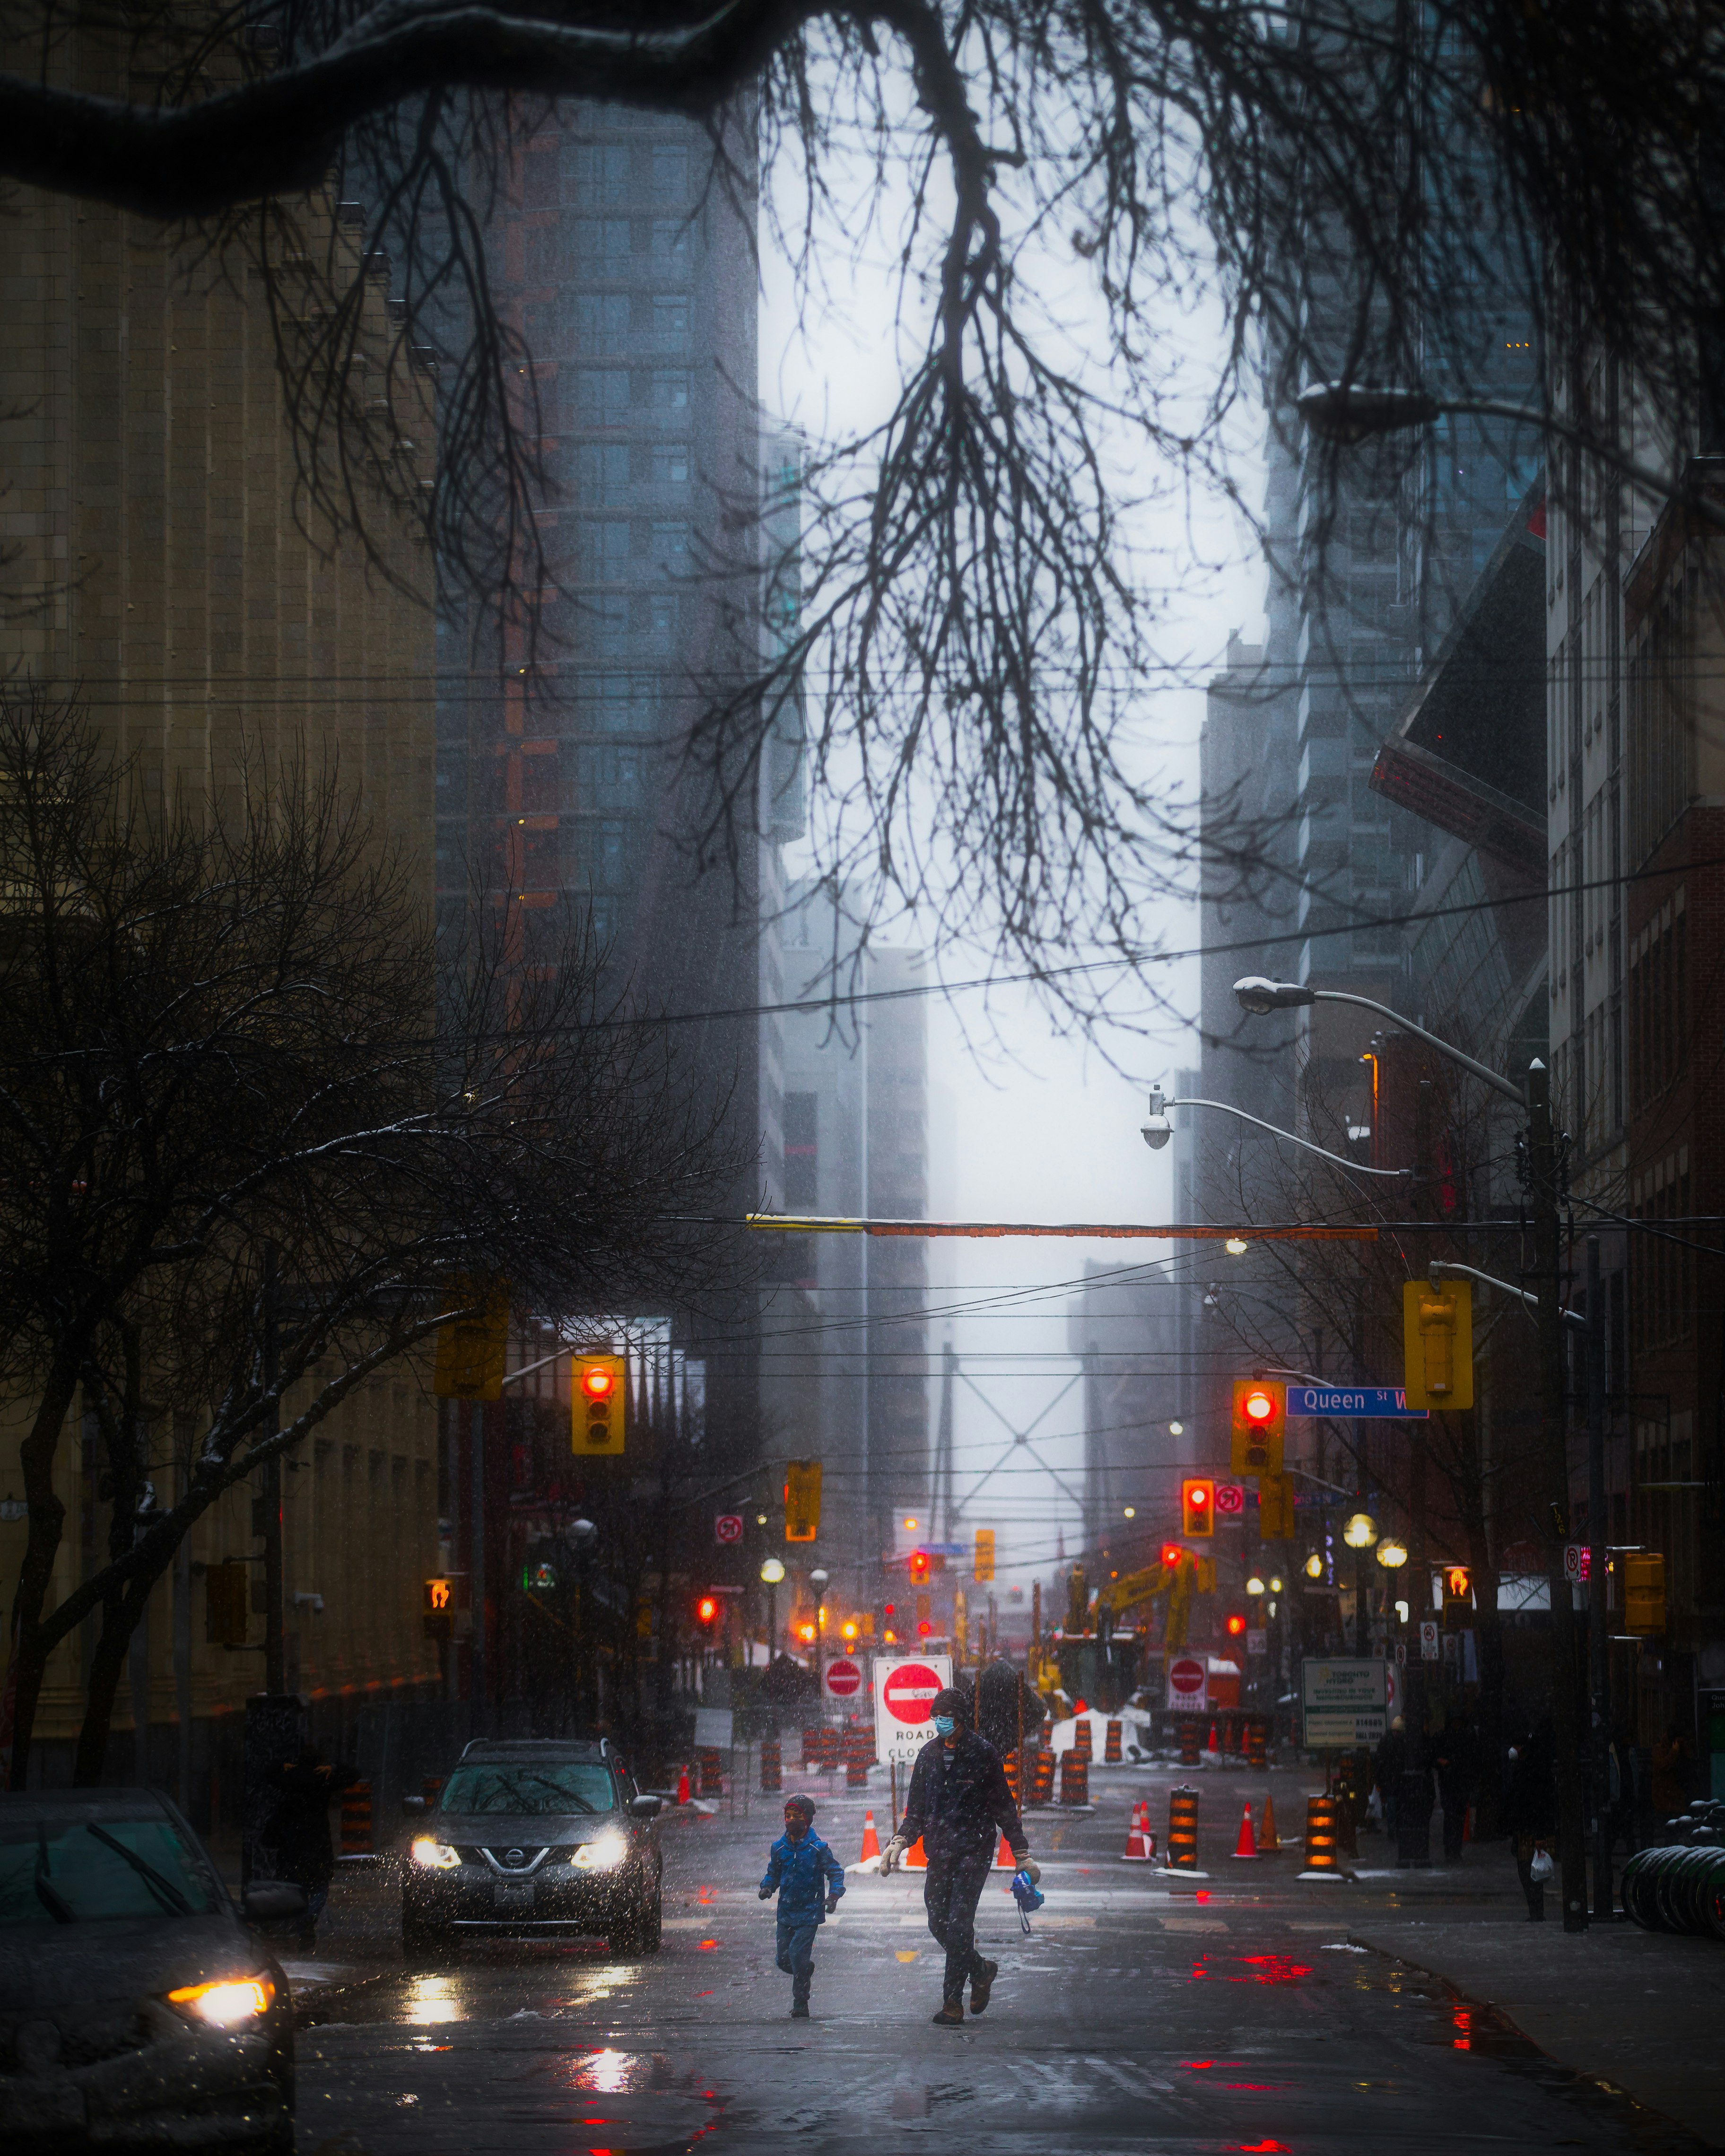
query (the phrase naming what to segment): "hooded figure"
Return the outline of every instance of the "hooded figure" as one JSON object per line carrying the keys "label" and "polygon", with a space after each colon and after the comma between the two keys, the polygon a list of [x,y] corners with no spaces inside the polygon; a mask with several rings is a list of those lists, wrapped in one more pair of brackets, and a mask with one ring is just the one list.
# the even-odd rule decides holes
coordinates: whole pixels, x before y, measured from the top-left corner
{"label": "hooded figure", "polygon": [[315,1746],[306,1745],[294,1761],[282,1761],[268,1776],[280,1799],[262,1838],[276,1850],[275,1876],[300,1886],[305,1893],[307,1907],[299,1928],[297,1943],[304,1952],[315,1949],[316,1922],[326,1903],[336,1864],[327,1815],[334,1799],[360,1778],[357,1768],[330,1764]]}
{"label": "hooded figure", "polygon": [[965,1982],[971,1984],[971,2012],[979,2015],[988,2005],[999,1964],[979,1956],[975,1945],[975,1911],[993,1864],[998,1838],[1004,1834],[1018,1864],[1034,1881],[1040,1877],[996,1748],[972,1729],[969,1695],[949,1687],[937,1694],[931,1706],[935,1734],[919,1753],[913,1772],[904,1815],[881,1857],[881,1873],[890,1872],[912,1844],[921,1839],[927,1861],[924,1897],[930,1931],[946,1953],[942,2006],[933,2020],[942,2025],[963,2025]]}

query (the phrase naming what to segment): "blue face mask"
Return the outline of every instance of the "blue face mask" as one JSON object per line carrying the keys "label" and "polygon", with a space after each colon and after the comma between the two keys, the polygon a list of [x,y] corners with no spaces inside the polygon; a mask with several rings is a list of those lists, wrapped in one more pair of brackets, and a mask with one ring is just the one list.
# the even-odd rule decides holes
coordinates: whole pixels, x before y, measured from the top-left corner
{"label": "blue face mask", "polygon": [[956,1727],[954,1718],[949,1716],[937,1716],[934,1719],[934,1727],[938,1735],[943,1738],[952,1736]]}

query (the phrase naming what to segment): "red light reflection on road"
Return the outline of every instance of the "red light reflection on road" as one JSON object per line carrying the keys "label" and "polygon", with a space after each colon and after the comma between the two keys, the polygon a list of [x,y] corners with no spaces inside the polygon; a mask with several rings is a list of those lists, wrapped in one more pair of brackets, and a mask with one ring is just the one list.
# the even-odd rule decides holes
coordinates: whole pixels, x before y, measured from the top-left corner
{"label": "red light reflection on road", "polygon": [[1455,2010],[1452,2015],[1453,2025],[1458,2034],[1452,2041],[1453,2048],[1468,2051],[1471,2047],[1471,2013],[1464,2010]]}
{"label": "red light reflection on road", "polygon": [[1209,1966],[1210,1956],[1201,1954],[1190,1970],[1193,1980],[1216,1980],[1240,1984],[1276,1984],[1296,1983],[1312,1973],[1312,1967],[1277,1954],[1221,1958],[1237,1963],[1245,1974],[1235,1974],[1222,1966]]}
{"label": "red light reflection on road", "polygon": [[1287,2156],[1287,2145],[1273,2139],[1267,2139],[1254,2144],[1238,2144],[1243,2156]]}

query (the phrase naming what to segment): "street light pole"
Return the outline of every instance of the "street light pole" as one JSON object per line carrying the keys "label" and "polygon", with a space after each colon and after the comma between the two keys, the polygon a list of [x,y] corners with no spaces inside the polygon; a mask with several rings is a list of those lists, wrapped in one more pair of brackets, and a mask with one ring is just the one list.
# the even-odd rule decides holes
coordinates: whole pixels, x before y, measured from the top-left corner
{"label": "street light pole", "polygon": [[1522,1087],[1381,1003],[1349,993],[1250,975],[1235,983],[1235,996],[1250,1014],[1331,1001],[1370,1009],[1524,1107],[1529,1121],[1525,1143],[1536,1281],[1542,1432],[1541,1461],[1548,1492],[1544,1524],[1550,1588],[1552,1712],[1564,1929],[1579,1932],[1588,1926],[1588,1883],[1580,1719],[1574,1609],[1563,1560],[1568,1511],[1568,1407],[1561,1286],[1562,1246],[1559,1162],[1551,1115],[1549,1074],[1543,1060],[1535,1060]]}
{"label": "street light pole", "polygon": [[1607,1338],[1599,1235],[1587,1237],[1589,1533],[1589,1552],[1588,1603],[1593,1706],[1590,1756],[1594,1778],[1591,1794],[1594,1823],[1594,1916],[1609,1921],[1613,1909],[1609,1826],[1609,1752],[1612,1727],[1606,1597],[1605,1355]]}

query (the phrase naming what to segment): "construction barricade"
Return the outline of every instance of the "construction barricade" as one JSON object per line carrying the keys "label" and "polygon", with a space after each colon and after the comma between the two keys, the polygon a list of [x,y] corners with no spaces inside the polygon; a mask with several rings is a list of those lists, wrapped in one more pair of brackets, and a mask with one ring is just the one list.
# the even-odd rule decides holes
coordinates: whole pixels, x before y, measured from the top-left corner
{"label": "construction barricade", "polygon": [[1199,1722],[1189,1718],[1182,1721],[1178,1726],[1179,1760],[1182,1767],[1196,1768],[1200,1763],[1202,1732]]}
{"label": "construction barricade", "polygon": [[350,1784],[341,1798],[341,1852],[343,1858],[371,1855],[373,1851],[372,1789],[368,1781],[361,1781]]}
{"label": "construction barricade", "polygon": [[1032,1806],[1046,1806],[1053,1803],[1055,1755],[1044,1747],[1033,1753],[1031,1761],[1032,1778],[1029,1801]]}
{"label": "construction barricade", "polygon": [[722,1764],[721,1750],[712,1748],[701,1748],[697,1753],[699,1766],[699,1794],[703,1798],[718,1798],[723,1795]]}
{"label": "construction barricade", "polygon": [[1304,1866],[1300,1876],[1302,1879],[1341,1878],[1338,1845],[1339,1807],[1336,1798],[1317,1794],[1307,1799]]}
{"label": "construction barricade", "polygon": [[1122,1763],[1122,1722],[1117,1719],[1110,1719],[1106,1725],[1104,1763],[1113,1764]]}
{"label": "construction barricade", "polygon": [[780,1794],[783,1786],[782,1748],[778,1738],[762,1738],[760,1747],[760,1789],[762,1794]]}
{"label": "construction barricade", "polygon": [[1246,1757],[1248,1767],[1253,1771],[1268,1772],[1267,1727],[1264,1718],[1254,1716],[1248,1721],[1245,1734]]}
{"label": "construction barricade", "polygon": [[1166,1865],[1170,1869],[1195,1871],[1198,1866],[1199,1793],[1195,1789],[1182,1786],[1170,1790]]}
{"label": "construction barricade", "polygon": [[1087,1757],[1073,1751],[1060,1755],[1060,1803],[1062,1807],[1082,1807],[1089,1804],[1088,1773],[1091,1762]]}
{"label": "construction barricade", "polygon": [[865,1728],[850,1728],[845,1732],[842,1748],[847,1789],[865,1789],[868,1784],[869,1770],[874,1763],[875,1745],[872,1733]]}

